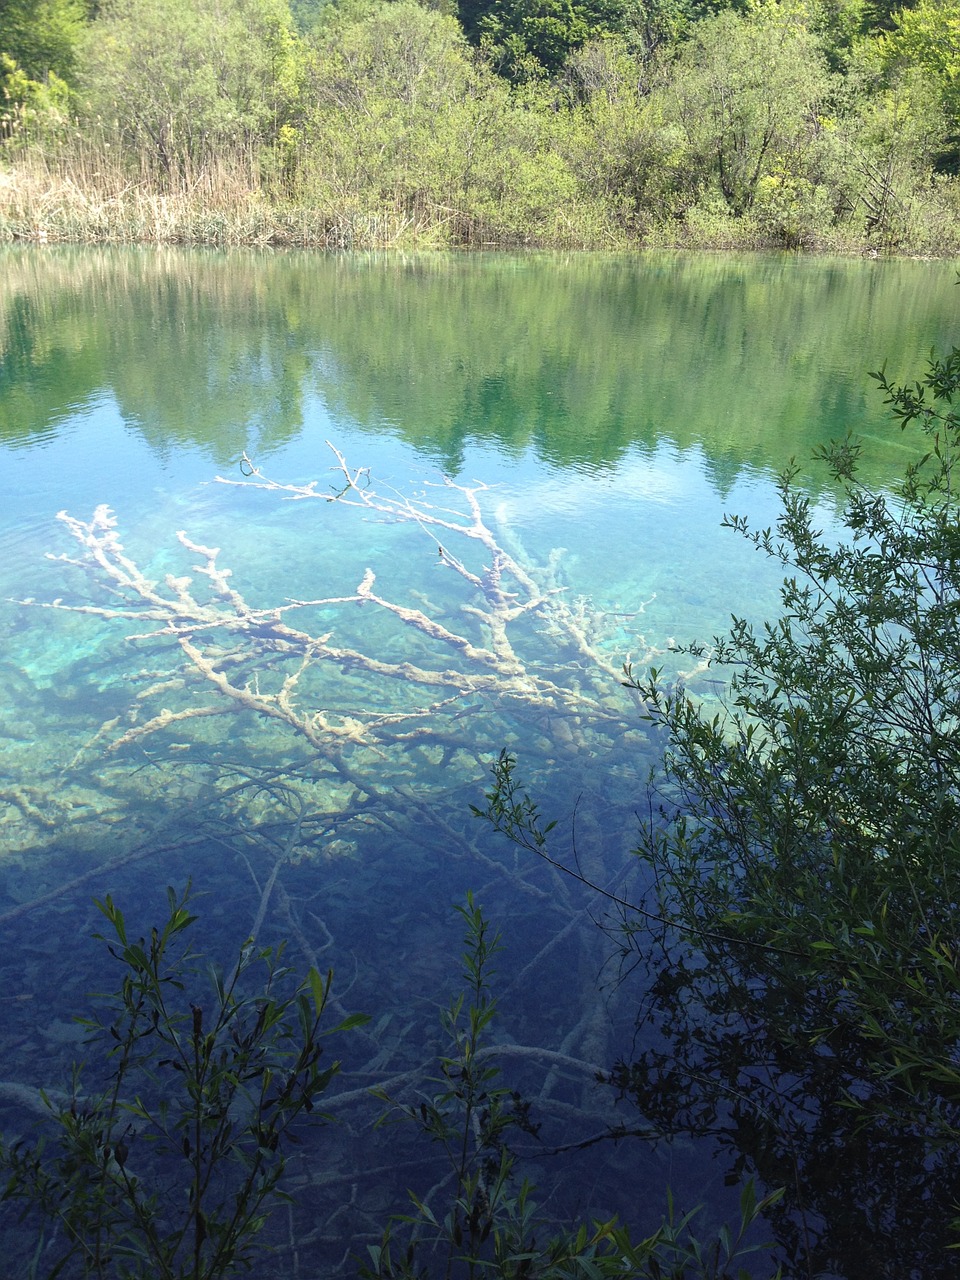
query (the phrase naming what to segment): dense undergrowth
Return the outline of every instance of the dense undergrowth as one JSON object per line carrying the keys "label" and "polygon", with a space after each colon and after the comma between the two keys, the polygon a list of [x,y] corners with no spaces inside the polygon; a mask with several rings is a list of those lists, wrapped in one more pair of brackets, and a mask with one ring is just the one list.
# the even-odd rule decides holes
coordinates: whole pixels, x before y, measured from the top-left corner
{"label": "dense undergrowth", "polygon": [[[554,14],[545,0],[524,9],[501,2],[481,12],[428,7],[411,0],[345,0],[290,9],[286,0],[202,0],[187,10],[169,0],[109,0],[90,11],[78,0],[48,0],[40,7],[11,4],[0,16],[5,143],[0,172],[0,236],[5,240],[186,243],[329,247],[731,247],[950,255],[960,250],[960,188],[957,181],[956,6],[932,0],[896,12],[877,6],[763,3],[738,11],[686,6],[613,7],[599,14],[574,4]],[[59,44],[41,23],[60,12]]]}

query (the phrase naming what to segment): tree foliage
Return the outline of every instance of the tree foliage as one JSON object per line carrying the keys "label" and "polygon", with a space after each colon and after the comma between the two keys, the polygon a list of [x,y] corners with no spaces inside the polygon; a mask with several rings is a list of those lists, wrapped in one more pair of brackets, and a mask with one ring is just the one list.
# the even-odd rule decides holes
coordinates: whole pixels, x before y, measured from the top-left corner
{"label": "tree foliage", "polygon": [[96,118],[118,134],[129,154],[166,177],[196,173],[213,157],[228,153],[255,152],[261,145],[275,145],[298,98],[298,78],[302,70],[295,31],[286,0],[201,0],[187,7],[172,0],[105,0],[87,35],[83,66],[84,101],[89,122]]}
{"label": "tree foliage", "polygon": [[[396,0],[368,10],[334,12],[322,32],[312,61],[299,156],[299,172],[303,191],[365,225],[377,225],[390,217],[406,226],[438,225],[458,243],[533,242],[549,233],[575,198],[576,180],[557,147],[558,127],[555,115],[539,111],[513,96],[504,81],[476,61],[456,20],[408,0]],[[588,198],[578,216],[581,221],[593,206]]]}
{"label": "tree foliage", "polygon": [[714,178],[728,207],[737,215],[752,208],[762,179],[767,175],[800,177],[817,132],[817,110],[826,90],[826,66],[814,36],[797,16],[770,4],[743,18],[729,11],[701,22],[680,54],[670,89],[678,119],[688,139],[691,157],[706,183]]}
{"label": "tree foliage", "polygon": [[79,41],[87,16],[87,6],[83,0],[0,0],[0,52],[7,54],[30,79],[41,83],[52,73],[64,80],[69,80],[73,74]]}
{"label": "tree foliage", "polygon": [[960,205],[955,182],[938,179],[955,168],[957,121],[952,9],[948,0],[929,0],[893,15],[858,0],[795,0],[747,5],[691,0],[464,0],[457,10],[448,0],[202,0],[186,7],[169,0],[102,0],[89,17],[81,0],[6,1],[0,9],[0,90],[7,103],[3,125],[12,159],[28,154],[64,175],[56,200],[38,197],[11,218],[16,236],[83,238],[73,218],[99,236],[142,237],[141,191],[199,202],[199,212],[185,211],[186,230],[165,209],[147,222],[172,238],[277,239],[351,246],[375,244],[624,246],[631,243],[901,249],[940,254],[960,243]]}
{"label": "tree foliage", "polygon": [[[40,1217],[36,1264],[44,1253],[49,1275],[76,1274],[98,1278],[148,1276],[212,1280],[249,1269],[271,1210],[286,1197],[282,1186],[287,1150],[299,1121],[311,1113],[340,1067],[323,1059],[326,1013],[332,979],[311,968],[300,983],[279,962],[279,952],[247,942],[230,971],[211,970],[207,1001],[197,991],[198,958],[186,939],[193,922],[189,889],[180,895],[169,889],[167,921],[140,939],[130,936],[124,915],[109,896],[97,904],[110,928],[102,940],[123,971],[120,982],[96,1017],[84,1019],[97,1077],[84,1093],[78,1067],[68,1096],[48,1100],[49,1122],[38,1141],[20,1139],[0,1145],[0,1162],[9,1174],[2,1198],[20,1200]],[[344,1019],[331,1031],[344,1031],[366,1020],[356,1015]],[[263,976],[251,993],[250,978],[258,968]]]}
{"label": "tree foliage", "polygon": [[880,60],[889,74],[914,71],[928,80],[946,117],[953,144],[943,155],[942,164],[955,166],[960,155],[960,6],[950,0],[921,0],[915,6],[903,9],[894,15],[892,30],[882,36],[879,42]]}
{"label": "tree foliage", "polygon": [[593,39],[639,31],[644,19],[644,11],[631,0],[533,0],[494,0],[477,23],[477,30],[495,65],[512,80],[522,80],[557,74],[574,52]]}
{"label": "tree foliage", "polygon": [[892,30],[881,38],[880,45],[887,65],[908,65],[920,67],[935,78],[953,115],[960,116],[960,7],[952,0],[920,0],[916,5],[902,9],[894,15]]}
{"label": "tree foliage", "polygon": [[[712,662],[731,673],[724,708],[715,714],[654,672],[632,679],[667,745],[659,817],[645,828],[639,852],[653,875],[644,917],[627,920],[628,940],[650,958],[664,1041],[619,1071],[619,1082],[646,1109],[667,1110],[695,1125],[714,1123],[723,1106],[734,1116],[729,1130],[745,1161],[769,1176],[793,1168],[794,1212],[826,1217],[813,1267],[836,1266],[844,1230],[870,1231],[891,1215],[891,1187],[907,1186],[920,1215],[901,1202],[896,1211],[899,1241],[892,1255],[887,1235],[863,1255],[905,1271],[941,1248],[959,1175],[949,1151],[960,1131],[960,960],[955,886],[960,859],[960,650],[956,623],[960,602],[960,503],[958,497],[960,351],[955,350],[911,387],[875,375],[900,426],[922,429],[927,449],[891,495],[872,490],[859,479],[859,446],[848,438],[821,453],[842,495],[842,539],[822,531],[821,518],[788,471],[781,481],[783,511],[775,528],[754,530],[739,516],[728,522],[787,568],[781,617],[758,628],[741,618],[709,648]],[[863,1164],[865,1193],[859,1205],[824,1171],[824,1152],[842,1150]],[[892,1182],[875,1181],[876,1170],[893,1160],[900,1170]]]}
{"label": "tree foliage", "polygon": [[69,84],[74,80],[78,51],[87,15],[84,0],[0,0],[0,136],[11,136],[27,117],[40,115],[57,117],[63,113],[67,102]]}
{"label": "tree foliage", "polygon": [[[776,1221],[789,1275],[951,1276],[960,1176],[955,1154],[960,1128],[960,911],[955,890],[960,863],[960,494],[956,488],[960,455],[960,350],[956,349],[913,385],[895,385],[881,372],[875,375],[901,428],[920,429],[925,447],[892,492],[875,491],[861,479],[860,446],[849,437],[819,451],[839,492],[840,535],[821,526],[825,519],[789,469],[781,479],[782,514],[773,528],[754,529],[740,516],[726,522],[786,568],[780,617],[759,626],[736,616],[728,634],[681,651],[709,661],[729,677],[719,710],[664,680],[660,671],[627,675],[665,752],[637,852],[648,873],[646,895],[628,902],[607,892],[620,921],[616,929],[628,974],[644,974],[636,1057],[619,1063],[610,1080],[664,1131],[718,1134],[732,1154],[736,1176],[747,1171],[787,1190]],[[484,815],[523,846],[550,860],[550,829],[515,777],[515,760],[502,754]]]}

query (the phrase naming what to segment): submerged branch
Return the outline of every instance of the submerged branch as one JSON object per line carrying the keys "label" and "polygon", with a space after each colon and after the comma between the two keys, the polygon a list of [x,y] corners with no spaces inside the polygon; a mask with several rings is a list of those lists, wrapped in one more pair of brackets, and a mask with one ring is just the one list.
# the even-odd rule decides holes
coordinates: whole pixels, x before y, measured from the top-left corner
{"label": "submerged branch", "polygon": [[[92,584],[91,601],[20,602],[120,622],[149,624],[127,632],[130,643],[174,639],[184,659],[181,674],[141,691],[127,728],[113,737],[108,749],[113,752],[175,726],[217,715],[231,707],[283,724],[327,760],[338,761],[348,747],[364,747],[378,756],[391,744],[412,739],[450,744],[443,717],[516,704],[562,720],[582,716],[592,729],[618,736],[627,728],[611,697],[620,690],[620,672],[597,644],[598,628],[582,600],[570,606],[550,570],[538,572],[505,547],[482,512],[483,485],[461,486],[444,477],[443,490],[459,498],[459,508],[375,490],[366,469],[352,470],[332,444],[338,485],[332,493],[320,492],[315,481],[300,486],[269,480],[245,458],[247,479],[218,482],[261,489],[291,500],[315,499],[361,508],[389,521],[413,524],[436,543],[438,564],[455,572],[464,592],[458,605],[463,627],[376,590],[376,572],[367,566],[353,592],[314,599],[289,599],[266,608],[254,607],[232,583],[232,571],[220,563],[221,551],[178,531],[178,542],[194,559],[190,573],[153,578],[124,550],[113,511],[101,504],[87,523],[63,511],[59,515],[83,553],[49,558],[82,570]],[[372,609],[398,624],[405,637],[403,657],[387,657],[350,642],[357,629],[341,611],[351,605]],[[340,619],[331,630],[312,628],[308,620],[319,611]],[[475,570],[467,565],[466,550],[473,543],[481,547],[487,562]],[[577,664],[577,687],[558,679],[573,654]],[[515,632],[518,621],[533,614],[542,620],[538,631]],[[170,697],[169,705],[155,706],[162,691]],[[322,679],[323,669],[337,670],[339,677]]]}

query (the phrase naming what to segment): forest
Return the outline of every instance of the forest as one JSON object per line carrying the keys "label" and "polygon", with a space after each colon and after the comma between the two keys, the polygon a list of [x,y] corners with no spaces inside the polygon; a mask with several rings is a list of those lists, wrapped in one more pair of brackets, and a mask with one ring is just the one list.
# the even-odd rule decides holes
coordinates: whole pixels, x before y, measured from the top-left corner
{"label": "forest", "polygon": [[925,0],[900,8],[882,0],[490,0],[194,0],[0,0],[0,240],[383,248],[777,248],[812,251],[949,256],[960,250],[960,2]]}

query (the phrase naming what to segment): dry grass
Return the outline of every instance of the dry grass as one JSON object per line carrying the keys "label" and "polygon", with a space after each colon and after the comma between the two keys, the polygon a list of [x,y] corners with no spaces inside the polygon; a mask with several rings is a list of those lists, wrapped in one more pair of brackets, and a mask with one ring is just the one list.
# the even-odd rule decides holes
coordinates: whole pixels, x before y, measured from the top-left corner
{"label": "dry grass", "polygon": [[263,153],[221,155],[193,171],[188,168],[170,175],[144,159],[138,172],[109,139],[74,135],[60,147],[22,142],[0,162],[0,242],[309,247],[345,249],[517,247],[604,248],[624,246],[623,233],[595,202],[580,201],[571,209],[547,206],[534,219],[518,200],[483,201],[478,208],[419,187],[414,194],[399,184],[394,191],[355,189],[336,175],[326,174],[315,156],[301,175],[299,189],[292,194],[280,178],[262,172]]}
{"label": "dry grass", "polygon": [[38,243],[155,244],[344,248],[361,249],[459,246],[476,242],[501,244],[513,239],[476,223],[469,214],[425,201],[412,211],[399,199],[388,201],[362,194],[349,199],[314,191],[308,199],[277,195],[265,186],[253,160],[239,155],[205,167],[195,174],[162,175],[145,170],[135,175],[115,161],[106,147],[52,157],[40,149],[23,149],[0,168],[0,240]]}
{"label": "dry grass", "polygon": [[68,242],[110,244],[134,243],[233,246],[276,245],[338,247],[348,243],[366,248],[408,240],[410,228],[403,219],[346,217],[321,207],[295,207],[268,197],[253,166],[242,156],[175,177],[145,171],[133,175],[113,160],[108,150],[91,150],[51,158],[41,150],[24,150],[0,169],[0,240],[40,243]]}
{"label": "dry grass", "polygon": [[[0,171],[0,239],[43,243],[50,242],[252,245],[288,242],[289,231],[246,171],[219,166],[215,173],[208,170],[196,176],[184,175],[161,183],[153,173],[131,174],[110,161],[109,154],[85,153],[51,160],[40,151],[23,153]],[[322,233],[323,227],[315,225],[309,230]],[[296,228],[302,236],[307,227]]]}
{"label": "dry grass", "polygon": [[[421,190],[413,202],[401,192],[355,191],[326,183],[318,172],[303,176],[305,184],[295,195],[283,190],[282,182],[264,179],[257,154],[224,155],[196,170],[168,175],[145,163],[135,172],[106,139],[73,141],[59,151],[23,144],[0,164],[0,242],[291,247],[368,250],[379,249],[518,247],[601,249],[665,245],[688,248],[743,249],[783,247],[748,219],[719,215],[715,209],[693,207],[681,224],[649,226],[634,239],[602,203],[581,198],[570,208],[546,205],[534,214],[520,200],[486,207],[452,207],[448,195],[439,201]],[[933,184],[913,203],[909,241],[886,247],[896,253],[954,257],[960,245],[960,186],[945,180]],[[817,228],[797,246],[812,252],[877,253],[877,245],[865,240],[862,226]]]}

